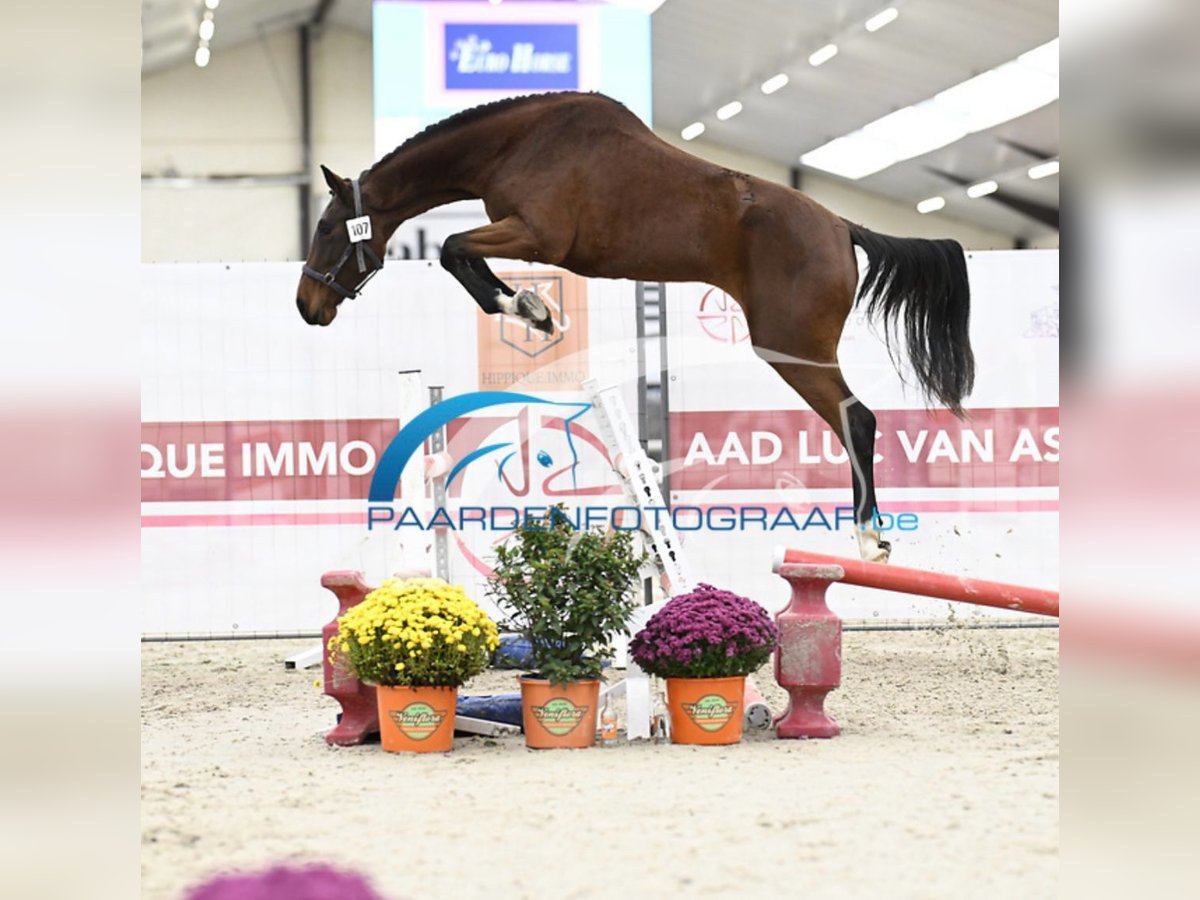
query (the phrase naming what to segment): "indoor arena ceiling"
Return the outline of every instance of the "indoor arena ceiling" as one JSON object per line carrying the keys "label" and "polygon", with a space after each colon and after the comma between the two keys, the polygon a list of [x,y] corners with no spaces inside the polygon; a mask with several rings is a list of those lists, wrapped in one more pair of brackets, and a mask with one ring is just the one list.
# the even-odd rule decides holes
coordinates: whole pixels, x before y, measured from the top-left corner
{"label": "indoor arena ceiling", "polygon": [[[919,104],[905,135],[945,129],[945,122],[929,116],[932,97],[1013,60],[1058,37],[1057,0],[703,0],[665,0],[652,17],[654,125],[677,134],[696,121],[706,126],[701,140],[805,170],[800,156],[867,126],[868,137],[880,118]],[[933,213],[996,230],[1017,239],[1031,238],[1057,227],[1058,175],[1033,180],[1027,171],[1039,162],[1058,158],[1058,103],[1057,99],[1032,111],[959,137],[953,129],[945,133],[950,142],[846,183],[910,204],[941,195],[946,207]],[[271,32],[291,28],[314,18],[369,34],[371,26],[371,0],[226,0],[216,8],[212,53]],[[143,0],[143,69],[148,72],[192,60],[205,0]],[[966,187],[989,180],[997,182],[995,193],[969,200]],[[768,96],[761,91],[763,81],[780,74],[788,75],[788,83]],[[818,66],[810,64],[811,55],[832,42],[839,52]],[[721,121],[716,110],[737,100],[741,112]],[[866,22],[891,7],[898,15],[885,14],[869,31]]]}

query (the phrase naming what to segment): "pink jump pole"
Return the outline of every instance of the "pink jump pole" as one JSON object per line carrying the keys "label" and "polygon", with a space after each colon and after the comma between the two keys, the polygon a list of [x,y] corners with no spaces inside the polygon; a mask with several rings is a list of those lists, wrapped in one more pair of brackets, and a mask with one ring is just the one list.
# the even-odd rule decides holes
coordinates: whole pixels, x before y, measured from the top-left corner
{"label": "pink jump pole", "polygon": [[333,666],[330,661],[328,649],[330,639],[338,632],[337,619],[353,606],[361,602],[372,589],[364,581],[361,573],[356,571],[332,571],[322,575],[321,584],[336,596],[339,604],[336,617],[322,628],[324,692],[338,701],[342,708],[338,724],[326,734],[327,744],[344,746],[361,744],[370,735],[379,731],[378,714],[375,688],[363,683],[343,668]]}
{"label": "pink jump pole", "polygon": [[775,617],[781,634],[775,664],[777,682],[790,694],[789,708],[776,722],[777,735],[782,738],[819,738],[836,736],[840,730],[836,722],[823,710],[826,695],[841,684],[841,620],[826,606],[825,597],[830,582],[837,581],[860,586],[1057,617],[1059,613],[1059,597],[1057,592],[789,549],[777,558],[774,571],[790,583],[792,594],[789,605]]}
{"label": "pink jump pole", "polygon": [[774,569],[782,575],[781,563],[837,566],[843,570],[846,584],[912,594],[1055,617],[1059,617],[1059,596],[1057,592],[890,565],[843,558],[788,548]]}

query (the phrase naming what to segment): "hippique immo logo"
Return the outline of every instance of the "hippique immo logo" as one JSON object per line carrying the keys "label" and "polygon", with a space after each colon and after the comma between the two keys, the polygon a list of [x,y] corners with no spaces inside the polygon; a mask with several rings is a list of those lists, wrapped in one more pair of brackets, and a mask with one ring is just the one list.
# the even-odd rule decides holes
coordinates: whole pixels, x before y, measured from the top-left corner
{"label": "hippique immo logo", "polygon": [[418,701],[410,704],[400,710],[390,710],[389,714],[397,728],[407,737],[412,740],[419,741],[427,739],[436,732],[448,714],[446,709],[441,710],[435,709],[426,703]]}
{"label": "hippique immo logo", "polygon": [[730,722],[739,704],[729,702],[722,696],[715,694],[710,694],[702,697],[694,703],[685,703],[681,704],[685,713],[698,727],[708,732],[714,732],[719,730]]}
{"label": "hippique immo logo", "polygon": [[565,697],[558,697],[552,699],[542,706],[532,706],[531,710],[537,721],[551,734],[557,736],[562,736],[571,732],[585,716],[589,708],[588,706],[577,706]]}
{"label": "hippique immo logo", "polygon": [[516,289],[533,292],[549,310],[554,327],[550,334],[538,330],[522,317],[502,314],[490,316],[477,309],[477,348],[480,390],[506,389],[518,385],[541,392],[581,391],[583,382],[590,378],[588,291],[587,280],[569,272],[534,269],[496,272],[496,276]]}

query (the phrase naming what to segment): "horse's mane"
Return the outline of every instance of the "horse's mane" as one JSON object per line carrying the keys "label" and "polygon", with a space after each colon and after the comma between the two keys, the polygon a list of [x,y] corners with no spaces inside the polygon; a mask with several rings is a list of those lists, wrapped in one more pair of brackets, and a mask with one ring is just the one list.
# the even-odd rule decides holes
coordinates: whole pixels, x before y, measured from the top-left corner
{"label": "horse's mane", "polygon": [[363,178],[376,168],[385,164],[401,152],[432,138],[461,126],[520,105],[568,96],[583,97],[595,97],[604,99],[624,108],[623,104],[598,92],[555,91],[500,99],[463,110],[428,126],[395,148],[379,160],[364,173]]}

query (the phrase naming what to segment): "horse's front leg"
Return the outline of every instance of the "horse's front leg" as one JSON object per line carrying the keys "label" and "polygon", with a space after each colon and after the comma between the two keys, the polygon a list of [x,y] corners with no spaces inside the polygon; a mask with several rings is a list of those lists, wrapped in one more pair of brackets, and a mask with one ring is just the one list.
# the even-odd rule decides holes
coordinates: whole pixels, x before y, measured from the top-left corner
{"label": "horse's front leg", "polygon": [[523,318],[536,328],[549,334],[553,332],[553,320],[544,302],[533,292],[526,289],[514,290],[491,272],[483,257],[490,256],[535,261],[544,257],[521,220],[514,216],[470,231],[450,236],[442,246],[441,263],[468,291],[486,314],[502,313]]}

